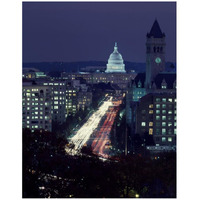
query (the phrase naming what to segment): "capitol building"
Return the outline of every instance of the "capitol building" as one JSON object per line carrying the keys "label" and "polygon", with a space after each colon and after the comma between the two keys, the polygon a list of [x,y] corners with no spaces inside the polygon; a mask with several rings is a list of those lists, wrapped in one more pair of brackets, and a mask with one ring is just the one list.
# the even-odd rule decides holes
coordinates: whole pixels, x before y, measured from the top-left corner
{"label": "capitol building", "polygon": [[108,60],[107,68],[105,72],[108,73],[116,73],[116,72],[120,73],[124,73],[126,72],[125,69],[125,64],[123,63],[123,59],[121,54],[118,51],[117,42],[115,42],[114,50],[112,54],[110,56]]}
{"label": "capitol building", "polygon": [[69,73],[63,72],[61,76],[65,79],[72,80],[82,78],[87,81],[85,82],[88,84],[109,83],[114,86],[115,85],[116,85],[122,90],[126,90],[128,86],[134,79],[136,75],[136,73],[130,72],[126,72],[125,67],[124,61],[121,54],[118,51],[117,41],[116,43],[115,41],[114,49],[113,53],[110,54],[107,65],[106,66],[105,72],[101,72],[97,69],[96,72],[81,72]]}

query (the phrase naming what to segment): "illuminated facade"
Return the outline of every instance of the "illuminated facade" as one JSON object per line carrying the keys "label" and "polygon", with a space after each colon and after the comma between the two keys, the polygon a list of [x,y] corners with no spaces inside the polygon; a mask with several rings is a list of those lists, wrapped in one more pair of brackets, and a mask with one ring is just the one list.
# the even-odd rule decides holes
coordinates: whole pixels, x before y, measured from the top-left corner
{"label": "illuminated facade", "polygon": [[176,146],[176,96],[175,94],[163,93],[155,93],[153,94],[149,94],[141,98],[136,109],[136,133],[142,134],[147,133],[150,135],[153,135],[154,141],[156,146]]}
{"label": "illuminated facade", "polygon": [[52,130],[52,126],[51,103],[51,87],[47,86],[31,85],[23,85],[22,99],[22,103],[23,113],[22,112],[23,121],[22,119],[23,124],[23,128],[27,128],[31,129],[32,132],[37,129],[42,129],[47,131],[51,131]]}
{"label": "illuminated facade", "polygon": [[65,116],[66,112],[65,108],[66,100],[66,86],[65,81],[53,79],[51,80],[47,80],[39,82],[38,80],[38,84],[40,84],[47,85],[51,87],[52,95],[52,103],[51,108],[52,116],[52,120],[56,122],[61,124],[65,122]]}
{"label": "illuminated facade", "polygon": [[117,43],[115,43],[114,50],[112,54],[110,56],[108,60],[107,68],[105,72],[108,73],[123,73],[127,72],[125,70],[125,66],[123,62],[122,56],[121,55],[118,51]]}

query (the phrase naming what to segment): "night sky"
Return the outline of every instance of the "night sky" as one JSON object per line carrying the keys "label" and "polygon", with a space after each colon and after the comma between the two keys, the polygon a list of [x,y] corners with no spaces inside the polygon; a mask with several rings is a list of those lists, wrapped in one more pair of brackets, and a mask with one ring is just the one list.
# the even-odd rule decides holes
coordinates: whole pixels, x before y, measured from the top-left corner
{"label": "night sky", "polygon": [[150,3],[142,2],[138,3],[132,2],[115,3],[109,2],[72,2],[68,3],[62,2],[51,3],[27,2],[23,2],[23,62],[48,62],[61,61],[65,62],[80,61],[107,61],[111,53],[113,52],[114,42],[118,42],[119,51],[122,55],[124,60],[136,62],[145,62],[145,49],[146,35],[150,30],[155,19],[157,19],[162,31],[166,36],[166,61],[176,62],[176,3],[172,2],[164,3]]}

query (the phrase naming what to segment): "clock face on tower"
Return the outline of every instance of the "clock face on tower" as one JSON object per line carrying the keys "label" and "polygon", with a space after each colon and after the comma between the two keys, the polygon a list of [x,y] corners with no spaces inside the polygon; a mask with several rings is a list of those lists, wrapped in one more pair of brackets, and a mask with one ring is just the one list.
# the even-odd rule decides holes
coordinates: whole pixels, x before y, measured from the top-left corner
{"label": "clock face on tower", "polygon": [[161,63],[161,58],[160,57],[156,57],[155,61],[157,64]]}

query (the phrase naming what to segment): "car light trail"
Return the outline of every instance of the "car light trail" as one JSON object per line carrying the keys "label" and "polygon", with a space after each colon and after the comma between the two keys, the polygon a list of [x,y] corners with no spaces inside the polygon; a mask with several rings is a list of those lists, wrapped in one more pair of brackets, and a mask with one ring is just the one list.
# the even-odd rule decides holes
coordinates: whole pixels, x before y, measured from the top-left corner
{"label": "car light trail", "polygon": [[77,154],[83,146],[89,139],[92,134],[97,127],[98,127],[99,123],[104,115],[105,115],[108,110],[111,105],[112,107],[112,98],[111,96],[109,100],[104,102],[99,108],[87,121],[78,131],[76,134],[76,135],[71,138],[71,143],[75,144],[74,149],[66,149],[67,152],[71,152],[73,154]]}

